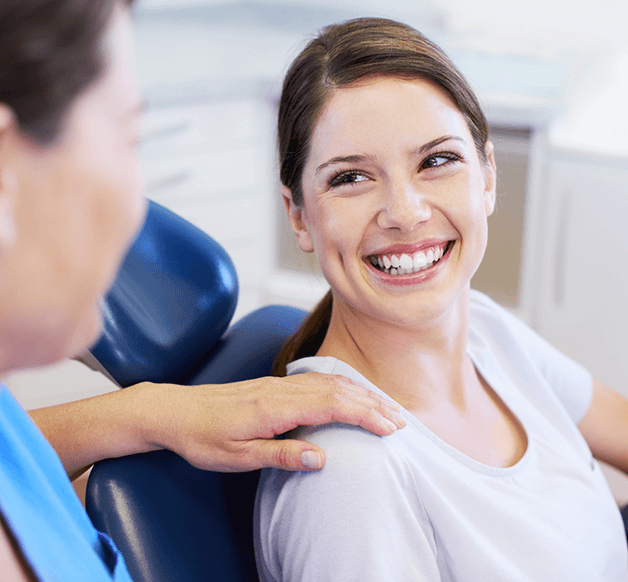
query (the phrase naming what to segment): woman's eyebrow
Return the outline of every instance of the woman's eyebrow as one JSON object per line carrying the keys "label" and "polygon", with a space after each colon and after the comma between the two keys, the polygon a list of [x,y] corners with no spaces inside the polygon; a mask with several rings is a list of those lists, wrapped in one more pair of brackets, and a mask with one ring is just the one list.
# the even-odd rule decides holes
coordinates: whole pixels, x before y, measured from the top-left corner
{"label": "woman's eyebrow", "polygon": [[349,156],[340,156],[332,158],[317,167],[315,171],[315,175],[319,173],[319,171],[330,165],[337,163],[353,163],[360,162],[368,160],[371,161],[375,159],[375,156],[369,155],[351,155]]}
{"label": "woman's eyebrow", "polygon": [[437,146],[447,141],[452,140],[456,140],[461,142],[466,145],[466,141],[462,137],[454,135],[447,135],[435,139],[415,149],[413,153],[418,154],[423,154]]}
{"label": "woman's eyebrow", "polygon": [[[351,155],[347,156],[341,156],[333,157],[317,167],[315,171],[315,175],[328,166],[337,163],[355,163],[365,161],[371,161],[375,159],[375,156],[369,155]],[[452,140],[460,141],[466,145],[466,141],[462,137],[454,135],[447,135],[435,139],[415,149],[412,153],[418,155],[422,154],[447,141]]]}

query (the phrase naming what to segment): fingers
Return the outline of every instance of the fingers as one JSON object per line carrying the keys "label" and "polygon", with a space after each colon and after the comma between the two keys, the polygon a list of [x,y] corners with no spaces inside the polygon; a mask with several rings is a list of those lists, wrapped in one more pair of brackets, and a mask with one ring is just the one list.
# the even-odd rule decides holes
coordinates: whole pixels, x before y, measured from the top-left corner
{"label": "fingers", "polygon": [[307,442],[294,439],[254,439],[244,442],[233,442],[223,449],[219,450],[214,450],[212,455],[200,446],[194,451],[189,451],[181,455],[191,464],[199,469],[223,472],[237,472],[250,471],[265,468],[275,468],[293,471],[314,471],[322,468],[325,463],[325,456],[322,450],[317,446]]}
{"label": "fingers", "polygon": [[406,423],[401,414],[389,408],[384,405],[358,401],[339,395],[333,395],[329,402],[329,412],[332,422],[339,422],[359,426],[371,432],[380,436],[387,436],[394,433],[396,430],[404,427]]}
{"label": "fingers", "polygon": [[306,442],[292,439],[285,440],[273,440],[271,441],[261,440],[249,443],[254,446],[253,453],[254,457],[258,460],[261,466],[277,468],[292,471],[311,471],[321,469],[326,461],[322,450],[315,446]]}
{"label": "fingers", "polygon": [[[274,438],[302,425],[315,426],[335,422],[359,426],[379,436],[388,436],[406,425],[399,405],[385,396],[340,376],[310,373],[284,378],[262,378],[230,384],[192,387],[186,388],[189,399],[181,399],[182,388],[177,387],[175,399],[170,398],[172,390],[158,407],[163,422],[150,421],[163,427],[155,438],[152,432],[150,442],[175,451],[194,465],[202,468],[225,471],[244,471],[262,467],[278,467],[290,470],[315,470],[323,466],[325,459],[323,451],[311,444],[295,440]],[[149,400],[155,410],[155,398]],[[173,407],[181,412],[172,415]]]}
{"label": "fingers", "polygon": [[301,398],[298,424],[315,425],[324,424],[330,422],[339,422],[359,426],[380,436],[386,436],[405,426],[406,422],[401,413],[401,407],[395,402],[342,376],[311,373],[300,376],[294,376],[284,379],[289,380],[293,379],[300,383],[306,382],[314,382],[320,390],[309,394],[310,398]]}

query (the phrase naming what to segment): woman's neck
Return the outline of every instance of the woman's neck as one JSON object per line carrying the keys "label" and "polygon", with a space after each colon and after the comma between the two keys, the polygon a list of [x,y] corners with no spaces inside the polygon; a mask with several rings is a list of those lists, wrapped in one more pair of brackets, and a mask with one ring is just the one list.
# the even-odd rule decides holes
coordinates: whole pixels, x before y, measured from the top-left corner
{"label": "woman's neck", "polygon": [[345,304],[335,301],[327,335],[317,355],[335,357],[350,365],[381,389],[409,410],[427,410],[445,401],[457,407],[464,406],[468,385],[477,383],[473,367],[466,353],[469,321],[469,299],[467,290],[462,293],[448,310],[435,320],[411,327],[371,318],[355,311]]}

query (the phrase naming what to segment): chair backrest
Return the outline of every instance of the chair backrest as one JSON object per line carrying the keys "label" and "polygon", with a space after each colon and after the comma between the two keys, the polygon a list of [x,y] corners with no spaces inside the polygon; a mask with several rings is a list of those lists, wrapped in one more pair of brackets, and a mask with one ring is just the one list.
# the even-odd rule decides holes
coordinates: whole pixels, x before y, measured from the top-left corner
{"label": "chair backrest", "polygon": [[[237,285],[232,263],[217,243],[172,213],[152,203],[144,229],[125,260],[120,274],[106,300],[106,332],[92,352],[112,377],[124,386],[144,380],[198,384],[238,381],[269,375],[275,355],[304,318],[304,311],[284,306],[266,306],[243,318],[222,335],[234,311]],[[243,582],[258,581],[253,550],[253,507],[259,472],[224,474],[198,470],[170,451],[157,451],[98,462],[91,471],[86,494],[86,509],[96,528],[111,536],[124,556],[134,582],[199,581]],[[193,302],[193,306],[177,306],[178,301]],[[179,294],[176,283],[184,285],[185,291]]]}
{"label": "chair backrest", "polygon": [[183,382],[221,337],[229,325],[237,303],[238,283],[234,265],[225,250],[209,236],[177,215],[151,200],[145,223],[126,257],[114,285],[103,301],[104,331],[97,344],[89,351],[122,387],[142,381],[167,382]]}

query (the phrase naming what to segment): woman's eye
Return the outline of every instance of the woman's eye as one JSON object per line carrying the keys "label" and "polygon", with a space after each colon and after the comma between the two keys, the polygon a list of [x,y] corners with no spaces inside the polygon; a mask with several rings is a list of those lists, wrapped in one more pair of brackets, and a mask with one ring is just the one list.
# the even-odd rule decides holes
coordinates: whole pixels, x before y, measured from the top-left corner
{"label": "woman's eye", "polygon": [[421,167],[421,169],[440,167],[452,162],[458,161],[462,158],[457,154],[448,152],[446,153],[440,153],[434,154],[425,159]]}
{"label": "woman's eye", "polygon": [[344,172],[337,175],[330,180],[329,185],[333,187],[339,186],[347,184],[355,184],[359,182],[366,181],[369,179],[359,172],[353,171],[348,172]]}

